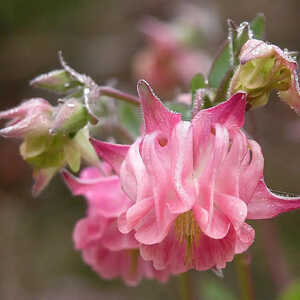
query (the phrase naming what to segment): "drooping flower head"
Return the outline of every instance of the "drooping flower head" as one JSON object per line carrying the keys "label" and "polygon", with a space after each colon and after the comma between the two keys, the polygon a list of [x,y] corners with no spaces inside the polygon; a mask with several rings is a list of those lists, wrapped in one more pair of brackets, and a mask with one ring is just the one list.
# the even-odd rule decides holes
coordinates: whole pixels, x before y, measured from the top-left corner
{"label": "drooping flower head", "polygon": [[80,163],[82,157],[87,161],[94,165],[98,164],[98,159],[93,148],[89,142],[89,133],[85,126],[87,123],[87,113],[85,109],[76,99],[69,99],[57,107],[51,106],[45,99],[37,98],[25,102],[15,108],[0,112],[0,119],[6,119],[10,120],[4,128],[0,130],[0,135],[7,137],[22,138],[23,142],[20,148],[21,155],[34,169],[33,175],[35,180],[35,184],[33,188],[33,194],[38,195],[45,187],[57,171],[68,164],[73,171],[79,171]]}
{"label": "drooping flower head", "polygon": [[260,40],[252,39],[247,41],[241,49],[240,58],[240,64],[233,77],[230,89],[232,94],[240,90],[247,92],[248,96],[248,102],[251,107],[256,107],[264,105],[268,102],[271,90],[275,90],[278,91],[281,98],[285,102],[299,114],[300,108],[300,93],[297,70],[298,66],[296,60],[287,51],[283,51],[278,47],[274,45],[268,44]]}
{"label": "drooping flower head", "polygon": [[169,270],[158,271],[153,268],[152,262],[146,261],[140,256],[139,249],[139,244],[134,237],[134,233],[123,234],[118,230],[117,219],[130,205],[131,201],[121,189],[119,177],[112,174],[112,171],[108,164],[103,163],[101,168],[103,173],[102,175],[98,169],[93,167],[87,168],[81,172],[80,178],[76,178],[66,171],[63,172],[64,179],[72,191],[74,195],[84,195],[88,204],[86,217],[78,221],[75,227],[73,237],[76,249],[81,250],[84,261],[96,272],[102,277],[106,279],[110,279],[120,277],[129,285],[137,285],[142,278],[155,278],[164,283],[168,278]]}
{"label": "drooping flower head", "polygon": [[123,189],[132,201],[129,207],[119,218],[119,230],[124,233],[134,232],[134,236],[141,244],[141,255],[147,260],[152,260],[156,269],[168,268],[172,273],[179,273],[190,268],[201,270],[212,268],[223,269],[227,262],[232,260],[235,254],[243,252],[254,242],[254,229],[246,223],[246,219],[270,218],[282,212],[300,207],[300,199],[278,196],[270,192],[263,181],[263,157],[259,145],[254,141],[248,139],[242,131],[246,101],[246,94],[241,92],[215,107],[200,111],[190,122],[181,120],[181,116],[166,109],[145,81],[139,81],[138,90],[144,114],[144,133],[129,149],[126,155],[121,151],[123,146],[94,141],[94,145],[98,153],[119,172]]}

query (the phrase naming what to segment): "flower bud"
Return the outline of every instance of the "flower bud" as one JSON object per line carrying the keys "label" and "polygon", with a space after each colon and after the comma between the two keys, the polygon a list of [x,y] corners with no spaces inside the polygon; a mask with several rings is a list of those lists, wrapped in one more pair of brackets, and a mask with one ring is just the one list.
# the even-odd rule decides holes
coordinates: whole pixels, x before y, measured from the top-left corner
{"label": "flower bud", "polygon": [[252,39],[245,43],[241,50],[240,59],[240,64],[235,72],[230,85],[230,93],[233,94],[240,90],[246,91],[248,95],[247,99],[249,107],[258,107],[264,105],[268,102],[269,97],[272,90],[278,91],[282,99],[288,103],[293,108],[298,112],[300,109],[300,96],[298,86],[298,80],[296,72],[297,63],[277,46],[267,44],[263,41]]}
{"label": "flower bud", "polygon": [[40,75],[31,81],[30,83],[32,86],[40,88],[45,89],[58,93],[66,93],[80,85],[80,82],[73,78],[72,77],[66,70],[62,69],[60,70],[56,70],[49,72],[50,73]]}
{"label": "flower bud", "polygon": [[6,127],[0,130],[0,135],[7,137],[18,137],[24,139],[20,147],[20,152],[24,160],[28,162],[34,169],[33,175],[35,180],[35,184],[33,188],[33,194],[38,195],[46,186],[54,175],[61,169],[68,165],[74,173],[80,170],[81,158],[93,165],[97,165],[99,161],[97,156],[89,140],[89,133],[86,126],[88,119],[88,114],[83,105],[75,99],[69,99],[63,104],[56,108],[51,106],[46,100],[38,98],[25,102],[18,107],[0,113],[0,118],[11,119]]}
{"label": "flower bud", "polygon": [[61,133],[64,135],[73,135],[87,124],[88,120],[88,113],[84,105],[74,98],[71,98],[65,102],[60,106],[58,108],[55,115],[52,127],[50,130],[51,133]]}

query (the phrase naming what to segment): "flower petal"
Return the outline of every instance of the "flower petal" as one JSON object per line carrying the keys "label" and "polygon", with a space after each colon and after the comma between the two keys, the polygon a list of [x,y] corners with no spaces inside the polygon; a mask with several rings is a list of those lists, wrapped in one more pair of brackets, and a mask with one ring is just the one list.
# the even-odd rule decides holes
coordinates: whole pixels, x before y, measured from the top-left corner
{"label": "flower petal", "polygon": [[61,172],[65,181],[71,190],[74,195],[83,195],[87,198],[89,205],[89,210],[92,215],[99,214],[108,218],[111,217],[118,217],[124,210],[128,208],[130,201],[128,197],[124,193],[121,189],[119,178],[118,176],[100,177],[96,177],[93,179],[85,179],[77,178],[65,170]]}
{"label": "flower petal", "polygon": [[168,136],[171,132],[171,131],[176,124],[181,121],[181,115],[177,113],[172,112],[167,109],[160,100],[156,97],[148,83],[144,80],[139,80],[137,87],[138,93],[141,101],[144,115],[145,129],[145,133],[148,134],[154,131],[159,130],[165,132]]}
{"label": "flower petal", "polygon": [[300,208],[300,197],[286,197],[274,194],[267,187],[262,178],[258,184],[253,195],[248,204],[248,214],[247,219],[266,219],[274,217],[281,213]]}
{"label": "flower petal", "polygon": [[244,116],[246,105],[246,100],[247,94],[243,92],[238,92],[229,99],[213,107],[204,110],[200,110],[197,114],[193,119],[192,122],[196,129],[198,127],[202,128],[202,134],[207,134],[211,129],[211,127],[217,123],[224,125],[229,131],[233,128],[241,128],[244,123]]}
{"label": "flower petal", "polygon": [[129,149],[129,146],[125,145],[116,144],[105,142],[91,138],[90,140],[95,149],[95,150],[100,157],[112,166],[116,173],[119,174],[122,162],[123,162]]}

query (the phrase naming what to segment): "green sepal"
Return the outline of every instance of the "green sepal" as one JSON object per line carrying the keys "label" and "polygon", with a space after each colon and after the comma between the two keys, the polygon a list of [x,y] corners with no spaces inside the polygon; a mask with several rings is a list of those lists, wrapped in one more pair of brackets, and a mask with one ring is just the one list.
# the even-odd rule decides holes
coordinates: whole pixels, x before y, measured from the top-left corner
{"label": "green sepal", "polygon": [[55,70],[45,74],[40,75],[31,81],[30,83],[32,86],[44,89],[58,93],[63,94],[69,93],[71,90],[82,85],[79,81],[75,79],[65,70],[61,69],[62,70]]}
{"label": "green sepal", "polygon": [[[63,150],[64,144],[66,140],[66,137],[59,135],[53,135],[55,136],[48,135],[44,140],[40,137],[30,137],[24,141],[21,147],[21,153],[23,157],[27,162],[33,166],[38,169],[46,168],[59,167],[64,165],[65,159],[65,155]],[[43,143],[39,151],[36,151],[37,155],[33,155],[34,151],[33,150],[33,145],[37,145],[41,140]],[[45,150],[41,152],[41,149]]]}
{"label": "green sepal", "polygon": [[62,126],[58,129],[58,132],[60,132],[71,137],[75,135],[78,131],[84,127],[85,127],[89,120],[89,115],[86,109],[83,105],[79,104],[70,117],[66,119],[66,120]]}

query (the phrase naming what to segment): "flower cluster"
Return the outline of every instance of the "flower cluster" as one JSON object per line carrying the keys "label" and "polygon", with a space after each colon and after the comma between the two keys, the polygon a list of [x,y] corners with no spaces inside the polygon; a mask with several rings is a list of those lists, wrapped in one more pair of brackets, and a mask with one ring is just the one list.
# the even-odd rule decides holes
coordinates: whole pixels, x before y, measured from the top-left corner
{"label": "flower cluster", "polygon": [[[61,59],[63,69],[36,78],[31,84],[64,94],[57,106],[50,105],[46,100],[38,98],[27,101],[17,107],[0,113],[0,119],[11,120],[0,132],[3,137],[17,137],[23,140],[20,149],[21,156],[33,167],[35,183],[32,193],[39,194],[59,170],[74,195],[83,195],[87,201],[87,214],[76,224],[73,237],[76,249],[81,251],[84,261],[103,278],[110,279],[120,277],[129,285],[136,285],[144,277],[166,282],[171,275],[177,275],[192,269],[200,271],[211,269],[220,272],[237,254],[245,252],[254,242],[255,232],[246,220],[273,218],[281,213],[300,208],[300,197],[281,196],[271,192],[264,182],[264,158],[259,144],[248,137],[243,128],[246,110],[266,104],[273,89],[279,92],[281,98],[299,113],[300,109],[300,93],[297,72],[298,66],[291,53],[257,39],[259,34],[262,20],[260,16],[250,24],[244,22],[238,27],[230,23],[229,38],[220,55],[216,60],[207,78],[199,74],[193,78],[191,92],[180,96],[181,100],[166,104],[160,101],[146,81],[141,79],[138,83],[138,98],[107,86],[98,86],[92,79],[73,70]],[[150,70],[152,81],[170,89],[183,67],[189,72],[187,62],[176,40],[169,32],[170,28],[151,20],[145,28],[154,46],[155,67],[146,60]],[[95,103],[104,104],[103,96],[129,102],[141,106],[143,113],[143,124],[134,128],[142,133],[135,140],[122,124],[116,125],[114,113],[122,115],[121,108],[110,101],[111,106],[102,107],[102,112],[107,111],[109,116],[96,125],[105,129],[109,119],[114,120],[114,129],[127,140],[134,139],[128,146],[117,142],[118,138],[106,133],[111,142],[90,138],[91,121],[95,126]],[[81,158],[90,165],[77,177],[65,169],[69,167],[75,174],[80,170]],[[128,115],[126,122],[131,124],[134,114],[132,109],[124,106]],[[171,104],[178,109],[177,113],[166,107]]]}

